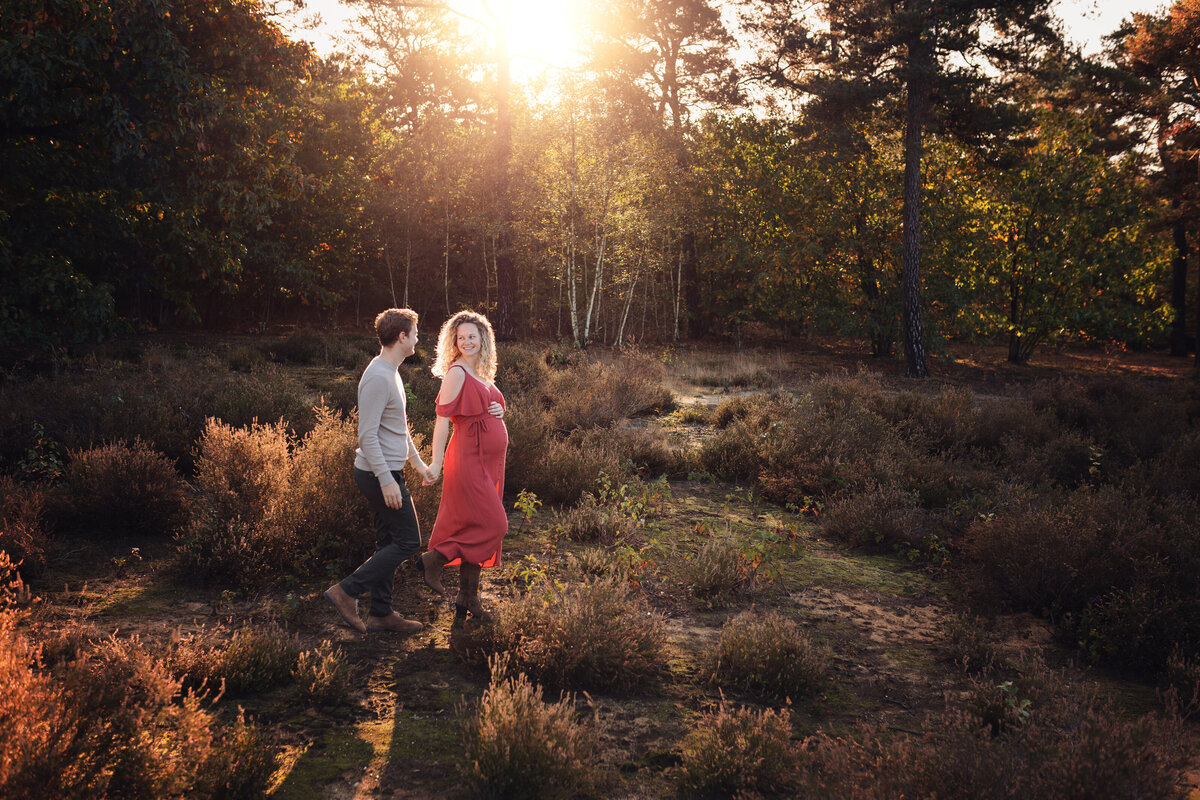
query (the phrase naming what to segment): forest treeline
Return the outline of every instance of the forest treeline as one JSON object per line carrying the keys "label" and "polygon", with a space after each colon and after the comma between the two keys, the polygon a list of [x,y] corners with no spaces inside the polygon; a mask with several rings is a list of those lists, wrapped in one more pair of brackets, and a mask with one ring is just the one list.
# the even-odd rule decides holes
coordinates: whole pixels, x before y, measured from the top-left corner
{"label": "forest treeline", "polygon": [[1155,14],[1132,16],[1094,57],[1067,45],[1046,0],[798,2],[794,0],[740,0],[723,16],[713,0],[603,0],[588,4],[583,66],[514,83],[502,20],[466,21],[439,3],[352,0],[352,40],[327,57],[286,36],[283,9],[254,0],[0,0],[0,345],[8,354],[98,339],[125,331],[191,326],[258,330],[278,323],[331,324],[369,319],[382,305],[409,305],[434,320],[464,305],[489,311],[503,336],[563,337],[582,347],[776,331],[788,336],[821,331],[862,338],[877,355],[905,354],[909,375],[924,375],[925,348],[960,339],[1006,340],[1013,361],[1024,361],[1042,342],[1077,341],[1166,346],[1181,356],[1191,351],[1200,308],[1194,256],[1200,188],[1200,1],[1181,0]]}

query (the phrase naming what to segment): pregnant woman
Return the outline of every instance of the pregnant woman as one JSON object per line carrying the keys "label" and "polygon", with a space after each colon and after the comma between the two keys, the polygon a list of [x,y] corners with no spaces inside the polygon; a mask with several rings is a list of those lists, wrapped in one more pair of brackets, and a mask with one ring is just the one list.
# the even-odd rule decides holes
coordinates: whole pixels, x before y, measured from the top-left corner
{"label": "pregnant woman", "polygon": [[427,584],[439,594],[446,594],[440,580],[443,567],[460,565],[460,588],[455,604],[457,621],[461,622],[469,614],[481,621],[490,620],[479,600],[480,569],[500,565],[502,540],[507,530],[507,518],[502,500],[508,434],[502,419],[505,406],[503,396],[493,383],[497,365],[495,340],[491,324],[483,315],[462,310],[444,323],[439,336],[433,374],[443,380],[437,399],[432,458],[426,483],[435,482],[444,470],[444,480],[440,505],[427,550],[417,562]]}

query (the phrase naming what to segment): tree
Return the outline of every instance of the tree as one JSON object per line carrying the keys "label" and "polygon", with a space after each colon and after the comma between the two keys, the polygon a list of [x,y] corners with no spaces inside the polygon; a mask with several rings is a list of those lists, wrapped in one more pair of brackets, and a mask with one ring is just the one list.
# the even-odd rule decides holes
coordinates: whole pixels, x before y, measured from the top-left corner
{"label": "tree", "polygon": [[[1161,222],[1171,230],[1174,253],[1172,264],[1172,304],[1174,315],[1170,338],[1172,355],[1186,356],[1193,344],[1187,332],[1187,278],[1191,236],[1197,231],[1194,221],[1200,209],[1200,49],[1195,45],[1200,38],[1200,1],[1178,0],[1167,11],[1157,14],[1136,14],[1109,38],[1110,45],[1106,53],[1113,67],[1097,67],[1093,74],[1101,103],[1115,110],[1134,140],[1154,153],[1158,161],[1153,180],[1158,194],[1169,203]],[[1197,327],[1200,331],[1200,288],[1197,294]],[[1200,364],[1200,347],[1196,355]]]}
{"label": "tree", "polygon": [[[699,103],[726,105],[740,100],[737,74],[729,54],[734,42],[723,24],[719,10],[710,0],[606,0],[590,4],[589,24],[595,37],[592,69],[641,88],[654,105],[674,146],[676,166],[684,175],[691,169],[686,132],[692,108]],[[681,282],[692,336],[703,336],[708,327],[701,295],[701,286],[697,268],[695,223],[685,221],[680,234]]]}
{"label": "tree", "polygon": [[1154,290],[1165,266],[1163,243],[1148,230],[1154,214],[1145,202],[1138,175],[1129,158],[1115,162],[1101,153],[1088,151],[1090,133],[1086,122],[1070,114],[1046,110],[1039,114],[1036,136],[1014,164],[998,169],[979,158],[961,162],[967,171],[958,183],[974,208],[979,232],[973,250],[963,260],[973,299],[971,309],[983,315],[983,332],[1007,333],[1010,362],[1025,363],[1036,346],[1059,335],[1103,341],[1141,339],[1154,334],[1165,317]]}
{"label": "tree", "polygon": [[[767,45],[756,66],[758,76],[773,85],[813,99],[808,114],[835,125],[861,114],[863,108],[890,111],[900,117],[904,134],[904,165],[902,211],[902,314],[907,376],[919,378],[927,376],[921,308],[920,251],[923,136],[931,124],[976,139],[1002,122],[995,112],[1004,106],[981,102],[990,81],[989,70],[1010,70],[1028,56],[1039,41],[1054,41],[1047,0],[966,0],[950,3],[928,0],[820,2],[813,6],[801,0],[757,0],[745,13],[746,26],[760,35]],[[890,106],[892,97],[903,96],[903,108]]]}
{"label": "tree", "polygon": [[107,335],[123,317],[137,323],[162,324],[177,315],[196,318],[207,298],[229,295],[240,287],[243,256],[263,221],[278,207],[281,192],[297,178],[287,137],[276,135],[291,90],[305,73],[311,55],[305,46],[290,43],[251,0],[39,0],[30,3],[4,0],[0,8],[0,79],[9,90],[0,100],[0,255],[0,341],[14,345],[51,345]]}

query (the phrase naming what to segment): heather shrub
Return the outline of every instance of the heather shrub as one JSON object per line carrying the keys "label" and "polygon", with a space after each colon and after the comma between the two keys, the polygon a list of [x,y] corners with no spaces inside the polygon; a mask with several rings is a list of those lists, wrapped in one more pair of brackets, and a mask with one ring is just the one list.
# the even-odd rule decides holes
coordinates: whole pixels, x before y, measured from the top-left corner
{"label": "heather shrub", "polygon": [[715,712],[705,713],[684,740],[678,776],[679,789],[688,797],[728,797],[777,796],[790,794],[796,778],[797,749],[791,738],[790,714],[786,711],[764,710],[758,711],[742,707],[730,711],[723,702]]}
{"label": "heather shrub", "polygon": [[205,706],[204,696],[184,690],[160,659],[155,658],[136,640],[109,640],[94,651],[51,668],[43,663],[37,650],[13,627],[11,613],[0,614],[0,716],[0,796],[140,800],[170,798],[247,798],[263,796],[274,767],[275,756],[259,735],[241,716],[222,724]]}
{"label": "heather shrub", "polygon": [[51,511],[59,531],[106,537],[123,534],[170,537],[186,522],[186,488],[171,461],[138,438],[131,444],[116,442],[72,453],[64,478],[64,484],[53,495]]}
{"label": "heather shrub", "polygon": [[685,560],[682,565],[683,576],[691,594],[702,606],[712,609],[725,607],[736,599],[743,597],[755,590],[760,584],[760,555],[733,538],[725,537],[715,537],[704,542],[696,554]]}
{"label": "heather shrub", "polygon": [[1173,501],[1177,498],[1190,498],[1192,502],[1200,497],[1200,426],[1194,426],[1191,430],[1170,440],[1162,452],[1152,458],[1134,465],[1125,476],[1125,484],[1154,496]]}
{"label": "heather shrub", "polygon": [[346,565],[358,559],[372,543],[366,502],[354,483],[351,467],[357,439],[355,422],[319,406],[314,414],[317,421],[310,432],[298,441],[291,439],[281,424],[269,425],[255,424],[241,430],[211,419],[197,447],[196,482],[203,493],[190,527],[176,538],[181,565],[187,573],[204,582],[224,581],[254,585],[265,583],[282,574],[293,576],[323,575],[327,565]]}
{"label": "heather shrub", "polygon": [[661,427],[628,427],[596,428],[583,433],[579,440],[580,449],[597,450],[609,453],[622,463],[628,462],[640,474],[647,476],[675,475],[686,472],[688,457],[687,451],[672,444],[668,435]]}
{"label": "heather shrub", "polygon": [[743,612],[726,623],[721,630],[713,673],[714,680],[725,688],[748,692],[763,698],[780,701],[797,700],[817,693],[828,678],[828,653],[805,636],[795,622],[774,611],[764,613]]}
{"label": "heather shrub", "polygon": [[850,797],[877,800],[900,797],[936,797],[951,800],[1057,800],[1064,797],[1085,798],[1145,797],[1181,798],[1180,769],[1186,758],[1179,721],[1150,715],[1132,719],[1113,710],[1091,690],[1030,703],[1012,688],[1001,692],[1009,722],[996,732],[974,714],[953,708],[927,720],[922,736],[903,736],[871,727],[838,738],[822,733],[807,740],[802,752],[798,797]]}
{"label": "heather shrub", "polygon": [[351,686],[350,668],[342,651],[334,648],[330,641],[324,640],[318,647],[303,651],[298,656],[292,672],[292,677],[296,684],[302,697],[312,706],[335,706],[344,702],[348,697]]}
{"label": "heather shrub", "polygon": [[980,619],[964,614],[953,617],[946,625],[947,658],[964,672],[970,674],[990,674],[998,664],[999,658],[997,649]]}
{"label": "heather shrub", "polygon": [[1112,453],[1122,468],[1135,460],[1149,458],[1161,450],[1165,442],[1180,436],[1188,426],[1188,399],[1184,390],[1176,386],[1161,387],[1155,392],[1143,381],[1121,376],[1103,376],[1084,380],[1063,378],[1037,384],[1031,393],[1033,408],[1049,413],[1065,427],[1078,432]]}
{"label": "heather shrub", "polygon": [[510,427],[510,448],[506,458],[506,491],[515,492],[523,489],[533,492],[548,505],[570,505],[579,501],[586,492],[594,488],[601,473],[624,478],[626,472],[621,456],[601,442],[598,446],[585,446],[585,432],[577,431],[562,439],[547,432],[534,443],[535,435],[528,431],[522,431],[520,441],[513,442],[513,427]]}
{"label": "heather shrub", "polygon": [[322,332],[310,329],[301,328],[294,331],[286,337],[267,346],[270,353],[278,360],[297,364],[330,366],[361,370],[376,352],[377,340],[367,335],[341,335],[331,332]]}
{"label": "heather shrub", "polygon": [[765,498],[782,503],[806,504],[810,498],[828,497],[866,485],[891,481],[914,456],[912,446],[905,442],[898,429],[876,411],[883,391],[871,380],[830,377],[813,382],[805,395],[780,392],[739,401],[736,407],[721,406],[717,413],[718,423],[727,417],[728,422],[702,444],[697,459],[704,470],[724,480],[755,480]]}
{"label": "heather shrub", "polygon": [[612,545],[624,540],[635,528],[635,521],[619,510],[607,505],[603,506],[598,503],[595,496],[586,492],[578,504],[565,511],[556,511],[554,529],[557,534],[575,542],[585,542]]}
{"label": "heather shrub", "polygon": [[528,345],[518,344],[507,344],[499,351],[496,382],[507,398],[533,398],[538,396],[551,374],[542,350]]}
{"label": "heather shrub", "polygon": [[588,581],[607,576],[616,576],[626,580],[628,576],[627,564],[614,556],[606,549],[602,547],[586,547],[575,553],[568,553],[566,559],[566,572],[576,580]]}
{"label": "heather shrub", "polygon": [[[368,503],[354,481],[352,468],[358,443],[356,416],[341,416],[324,407],[315,410],[316,424],[291,450],[290,461],[275,468],[287,468],[281,501],[273,510],[270,523],[281,528],[290,549],[309,565],[303,574],[319,574],[316,568],[327,563],[347,564],[358,560],[364,551],[370,551],[374,542]],[[421,481],[408,481],[411,486]]]}
{"label": "heather shrub", "polygon": [[285,419],[296,433],[306,431],[313,422],[306,388],[292,376],[271,364],[252,373],[231,372],[225,361],[208,352],[192,351],[180,356],[164,349],[151,349],[142,354],[141,362],[101,362],[91,359],[62,364],[51,374],[8,380],[0,389],[0,461],[10,472],[38,443],[37,430],[53,431],[54,444],[64,451],[89,449],[111,441],[140,439],[189,473],[194,444],[211,416],[233,426],[244,426],[256,419]]}
{"label": "heather shrub", "polygon": [[823,530],[829,536],[853,547],[865,547],[873,549],[890,549],[899,543],[912,546],[920,542],[921,535],[918,516],[914,509],[915,498],[892,485],[881,486],[877,485],[858,493],[844,495],[830,502],[826,507],[826,513],[823,519]]}
{"label": "heather shrub", "polygon": [[1066,495],[1041,495],[1004,508],[970,526],[962,545],[962,568],[958,574],[964,588],[981,608],[1006,608],[1050,615],[1092,659],[1148,671],[1160,670],[1178,643],[1200,642],[1200,599],[1194,589],[1194,576],[1200,568],[1200,544],[1193,532],[1200,526],[1200,509],[1193,501],[1167,504],[1113,487],[1083,488]]}
{"label": "heather shrub", "polygon": [[7,476],[0,475],[0,551],[7,553],[12,560],[20,564],[21,573],[28,578],[36,575],[46,566],[48,539],[48,533],[45,520],[46,490],[41,485],[20,483]]}
{"label": "heather shrub", "polygon": [[263,367],[267,362],[266,356],[257,348],[244,345],[238,345],[230,349],[226,354],[226,360],[230,369],[235,372],[252,372],[257,368]]}
{"label": "heather shrub", "polygon": [[574,368],[553,372],[544,386],[543,395],[549,405],[551,424],[555,429],[566,431],[609,425],[616,421],[643,413],[670,410],[673,406],[673,399],[669,389],[662,385],[664,370],[660,362],[641,356],[626,356],[617,364],[590,362]]}
{"label": "heather shrub", "polygon": [[578,690],[628,689],[657,679],[665,669],[663,650],[666,635],[662,618],[618,576],[563,587],[543,584],[519,596],[500,602],[489,645],[494,652],[506,652],[511,656],[514,667],[549,685]]}
{"label": "heather shrub", "polygon": [[171,646],[168,658],[169,667],[189,685],[196,688],[221,689],[226,695],[237,696],[259,692],[290,683],[300,655],[300,648],[295,638],[275,624],[259,626],[246,626],[232,632],[222,628],[177,636]]}
{"label": "heather shrub", "polygon": [[223,517],[256,520],[266,517],[281,497],[288,478],[289,446],[288,435],[282,423],[269,424],[255,423],[242,429],[210,417],[198,443],[195,473],[196,484]]}
{"label": "heather shrub", "polygon": [[537,798],[574,797],[592,784],[591,765],[596,744],[592,726],[575,720],[574,701],[570,694],[554,702],[544,702],[542,689],[522,673],[506,674],[503,659],[497,658],[491,660],[493,676],[477,706],[470,710],[464,730],[465,758],[462,771],[465,781],[476,796],[502,798]]}

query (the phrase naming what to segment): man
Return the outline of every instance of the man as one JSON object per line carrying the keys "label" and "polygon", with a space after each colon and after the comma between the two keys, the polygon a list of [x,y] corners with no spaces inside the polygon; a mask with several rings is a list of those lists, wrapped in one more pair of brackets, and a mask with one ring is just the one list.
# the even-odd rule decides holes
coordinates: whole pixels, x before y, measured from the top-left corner
{"label": "man", "polygon": [[[391,308],[377,315],[374,326],[382,349],[365,369],[358,385],[358,445],[354,467],[355,481],[370,503],[377,536],[377,550],[350,576],[329,588],[324,594],[349,626],[359,632],[378,631],[413,633],[424,628],[420,622],[403,618],[390,607],[395,569],[421,547],[419,524],[403,474],[404,465],[411,462],[423,478],[429,479],[429,470],[413,442],[406,418],[406,393],[397,367],[415,351],[418,339],[418,316],[413,310]],[[358,615],[356,598],[369,590],[372,600],[366,623]]]}

